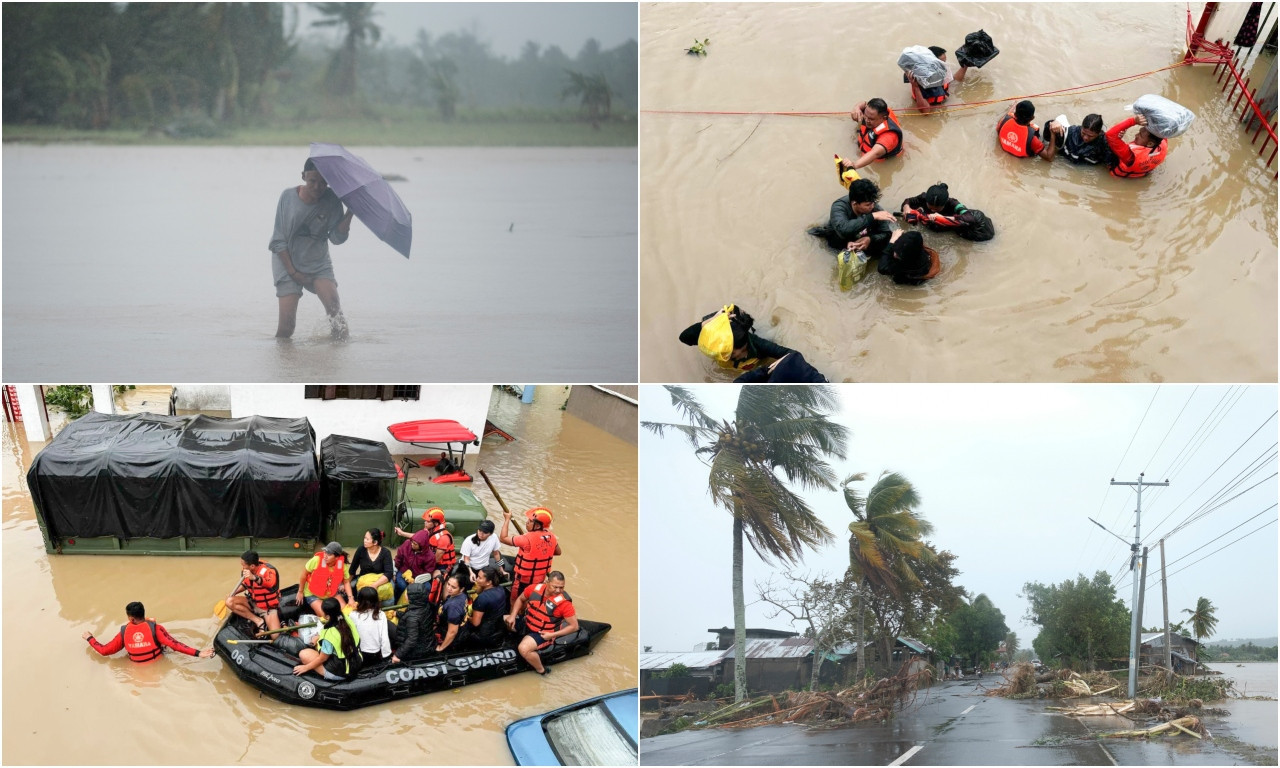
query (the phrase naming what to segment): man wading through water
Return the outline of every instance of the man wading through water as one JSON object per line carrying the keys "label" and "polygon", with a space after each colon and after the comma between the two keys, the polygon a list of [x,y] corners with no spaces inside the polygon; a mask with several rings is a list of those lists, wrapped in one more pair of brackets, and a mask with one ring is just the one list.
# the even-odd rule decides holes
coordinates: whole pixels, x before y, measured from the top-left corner
{"label": "man wading through water", "polygon": [[303,185],[286,189],[281,194],[276,212],[274,232],[269,247],[272,252],[272,273],[279,304],[277,338],[290,338],[294,332],[297,308],[305,287],[320,298],[329,318],[333,339],[344,340],[348,337],[348,327],[341,311],[335,276],[329,254],[328,242],[338,245],[347,241],[353,214],[349,209],[343,214],[343,206],[309,158],[302,173]]}

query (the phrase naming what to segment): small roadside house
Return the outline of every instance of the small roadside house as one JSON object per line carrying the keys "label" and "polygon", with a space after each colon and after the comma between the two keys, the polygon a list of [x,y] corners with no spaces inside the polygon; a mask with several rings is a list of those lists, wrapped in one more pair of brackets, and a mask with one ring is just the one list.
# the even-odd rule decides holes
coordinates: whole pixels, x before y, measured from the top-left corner
{"label": "small roadside house", "polygon": [[[1176,633],[1170,633],[1170,654],[1173,666],[1173,671],[1179,674],[1194,674],[1197,666],[1196,658],[1197,648],[1202,645],[1192,638]],[[1139,657],[1139,665],[1165,666],[1164,632],[1159,632],[1142,633]]]}

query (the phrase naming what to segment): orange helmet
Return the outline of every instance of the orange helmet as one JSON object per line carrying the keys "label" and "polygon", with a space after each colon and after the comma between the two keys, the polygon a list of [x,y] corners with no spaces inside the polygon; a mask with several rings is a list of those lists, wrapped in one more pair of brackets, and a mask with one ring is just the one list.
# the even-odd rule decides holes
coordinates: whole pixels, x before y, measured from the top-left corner
{"label": "orange helmet", "polygon": [[441,524],[445,523],[445,513],[440,507],[433,507],[423,512],[422,519],[425,520],[432,519]]}
{"label": "orange helmet", "polygon": [[531,509],[526,512],[526,517],[530,520],[537,520],[545,527],[551,525],[552,519],[552,514],[548,509],[541,507]]}

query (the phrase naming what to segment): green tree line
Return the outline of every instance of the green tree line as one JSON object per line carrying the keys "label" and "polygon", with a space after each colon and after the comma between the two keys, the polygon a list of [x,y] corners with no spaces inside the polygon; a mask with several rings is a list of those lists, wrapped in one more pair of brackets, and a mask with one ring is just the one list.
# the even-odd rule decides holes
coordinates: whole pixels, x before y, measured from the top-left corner
{"label": "green tree line", "polygon": [[606,51],[593,38],[573,56],[530,40],[515,60],[496,55],[471,32],[421,32],[411,45],[384,45],[375,3],[313,3],[322,18],[310,25],[320,31],[334,30],[325,46],[303,39],[296,9],[277,3],[5,3],[3,7],[3,105],[6,123],[62,126],[81,129],[162,128],[178,121],[208,125],[218,130],[335,115],[386,119],[400,107],[426,107],[441,119],[525,119],[533,112],[589,121],[636,119],[638,55],[635,39]]}

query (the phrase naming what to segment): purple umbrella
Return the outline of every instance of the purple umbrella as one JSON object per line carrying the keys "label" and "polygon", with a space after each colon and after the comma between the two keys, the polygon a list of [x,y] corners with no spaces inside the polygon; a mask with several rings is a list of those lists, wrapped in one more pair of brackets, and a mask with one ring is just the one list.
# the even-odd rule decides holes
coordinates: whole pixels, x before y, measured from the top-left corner
{"label": "purple umbrella", "polygon": [[364,160],[336,144],[310,143],[310,158],[333,191],[377,237],[408,258],[412,236],[412,216],[388,182]]}

